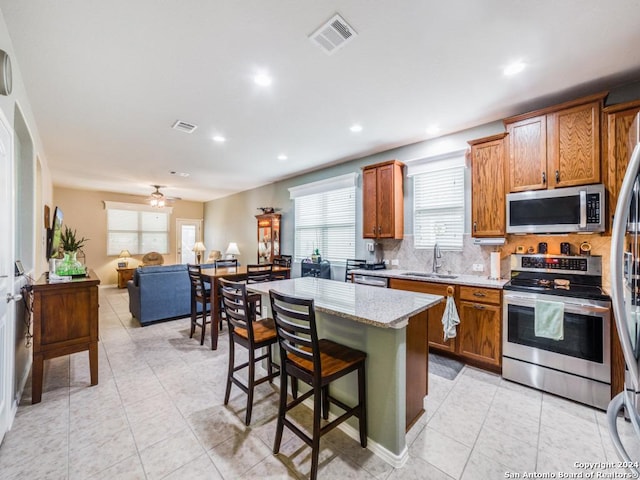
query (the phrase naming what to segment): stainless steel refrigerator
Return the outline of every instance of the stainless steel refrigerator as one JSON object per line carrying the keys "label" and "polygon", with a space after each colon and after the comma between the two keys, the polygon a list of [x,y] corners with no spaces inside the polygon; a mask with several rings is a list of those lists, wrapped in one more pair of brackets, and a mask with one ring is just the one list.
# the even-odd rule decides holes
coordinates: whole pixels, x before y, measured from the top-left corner
{"label": "stainless steel refrigerator", "polygon": [[637,446],[630,445],[629,438],[621,435],[619,430],[620,414],[624,413],[626,419],[631,422],[636,435],[640,438],[640,142],[640,119],[636,118],[630,132],[630,145],[635,144],[623,181],[616,206],[612,229],[611,248],[611,295],[616,325],[626,365],[624,390],[611,400],[607,413],[609,429],[612,441],[619,457],[633,473],[640,475],[640,454],[637,450]]}

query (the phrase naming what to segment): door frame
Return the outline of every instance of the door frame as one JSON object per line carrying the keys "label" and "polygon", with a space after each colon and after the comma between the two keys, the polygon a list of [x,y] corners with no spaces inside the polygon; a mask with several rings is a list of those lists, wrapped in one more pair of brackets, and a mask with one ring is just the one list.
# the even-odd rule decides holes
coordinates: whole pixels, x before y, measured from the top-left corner
{"label": "door frame", "polygon": [[175,253],[176,263],[181,263],[181,259],[182,251],[181,253],[182,237],[182,226],[187,225],[196,225],[196,241],[203,241],[202,237],[203,233],[203,219],[176,218],[175,222],[176,228],[176,248]]}

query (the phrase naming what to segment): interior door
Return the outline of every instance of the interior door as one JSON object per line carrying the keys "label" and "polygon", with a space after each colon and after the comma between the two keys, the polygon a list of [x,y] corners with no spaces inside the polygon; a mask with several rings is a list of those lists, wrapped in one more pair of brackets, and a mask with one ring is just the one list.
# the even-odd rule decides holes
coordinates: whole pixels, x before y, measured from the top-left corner
{"label": "interior door", "polygon": [[13,178],[12,159],[13,133],[2,113],[0,111],[0,226],[0,245],[4,246],[0,250],[0,443],[9,426],[11,419],[11,409],[14,347],[13,340],[13,320],[15,316],[15,304],[13,295],[14,275],[13,267],[14,247],[14,240],[13,233],[15,229],[14,219],[12,214],[13,210],[12,196]]}
{"label": "interior door", "polygon": [[[177,238],[176,242],[177,248],[176,255],[177,263],[183,264],[196,262],[196,257],[193,248],[196,242],[202,240],[202,219],[176,219],[176,226]],[[206,259],[206,252],[204,252],[201,260],[203,263]]]}

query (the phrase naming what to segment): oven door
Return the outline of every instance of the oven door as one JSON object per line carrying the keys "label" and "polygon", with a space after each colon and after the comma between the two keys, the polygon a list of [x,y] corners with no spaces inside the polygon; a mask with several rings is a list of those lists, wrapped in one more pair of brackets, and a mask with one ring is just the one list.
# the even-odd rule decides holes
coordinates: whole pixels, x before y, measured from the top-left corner
{"label": "oven door", "polygon": [[[505,292],[503,307],[503,356],[515,359],[607,383],[611,381],[610,360],[610,302],[586,300],[559,296],[518,292]],[[564,302],[564,339],[559,341],[535,336],[534,321],[536,300]]]}

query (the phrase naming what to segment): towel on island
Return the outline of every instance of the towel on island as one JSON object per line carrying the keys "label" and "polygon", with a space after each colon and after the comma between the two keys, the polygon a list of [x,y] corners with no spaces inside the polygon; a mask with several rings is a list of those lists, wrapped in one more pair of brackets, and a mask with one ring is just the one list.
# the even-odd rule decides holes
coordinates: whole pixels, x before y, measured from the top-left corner
{"label": "towel on island", "polygon": [[535,336],[557,340],[563,340],[564,336],[563,323],[564,325],[564,304],[561,302],[556,302],[536,300],[535,307],[535,315],[534,320]]}
{"label": "towel on island", "polygon": [[458,314],[453,296],[448,296],[447,298],[445,310],[442,319],[443,328],[444,336],[444,341],[457,336],[456,325],[460,324],[460,319]]}

